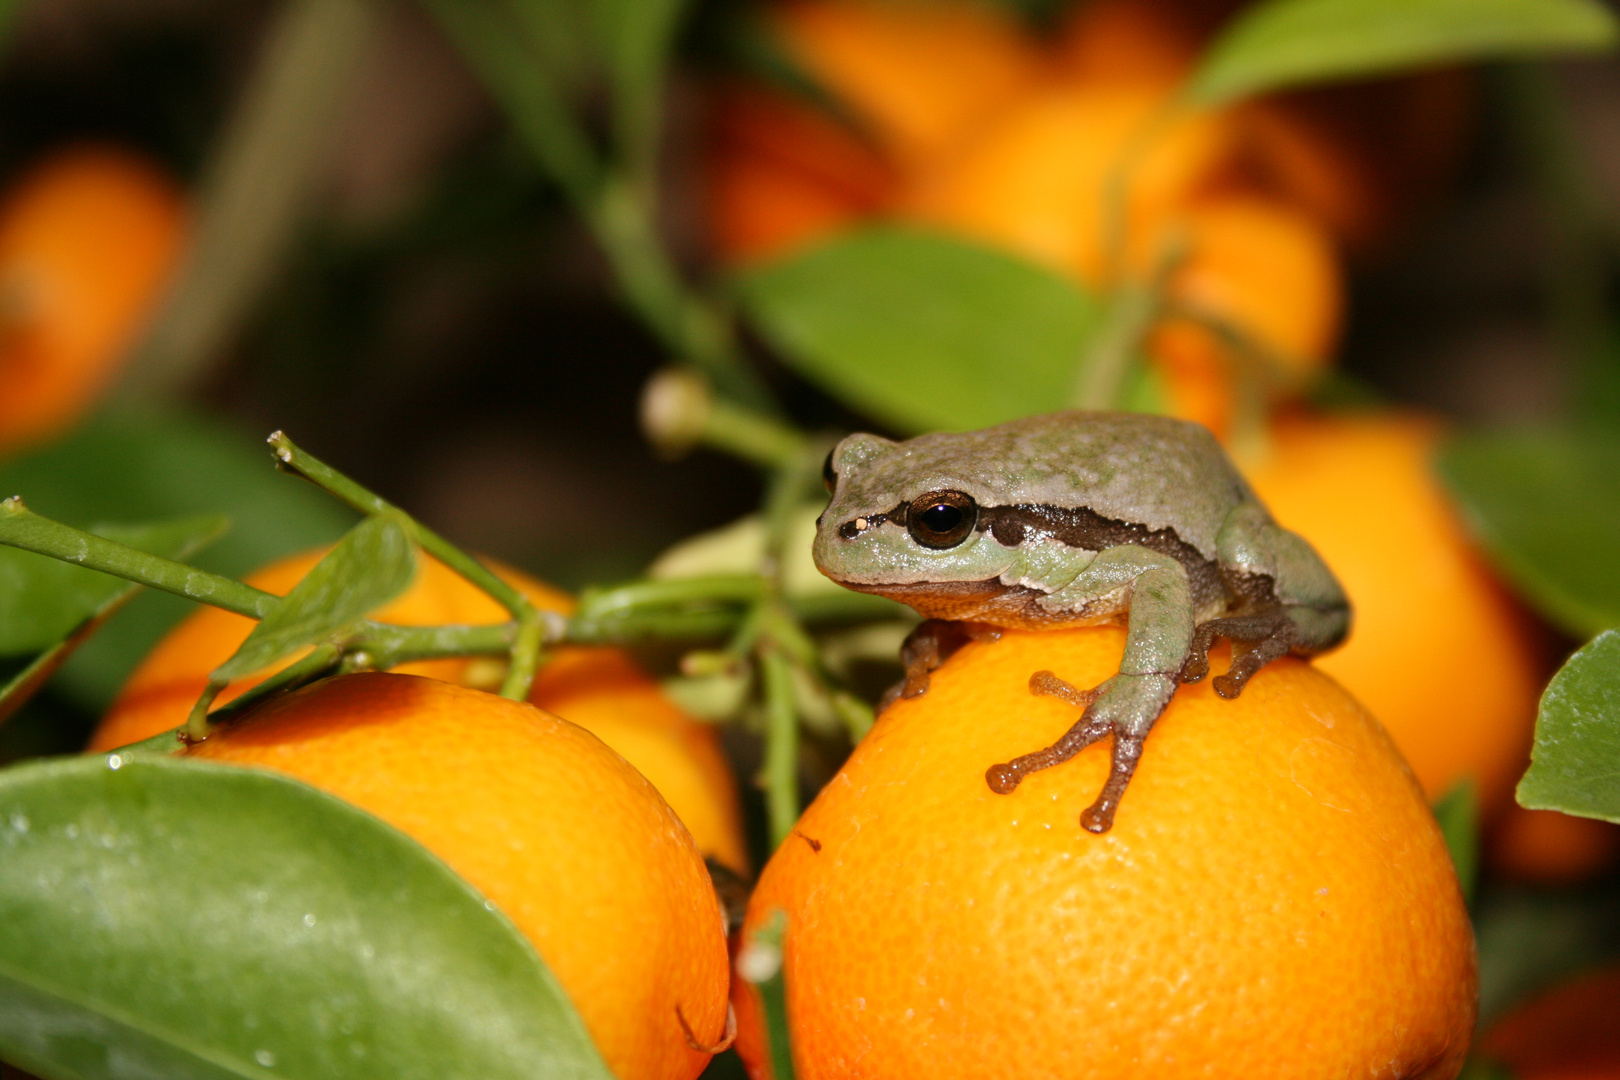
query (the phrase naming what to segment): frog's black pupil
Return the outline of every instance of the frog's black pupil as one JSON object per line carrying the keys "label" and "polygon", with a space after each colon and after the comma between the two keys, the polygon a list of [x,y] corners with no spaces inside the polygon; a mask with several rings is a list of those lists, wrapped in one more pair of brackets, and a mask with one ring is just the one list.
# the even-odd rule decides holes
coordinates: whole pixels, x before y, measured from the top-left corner
{"label": "frog's black pupil", "polygon": [[919,544],[930,549],[941,550],[953,547],[965,540],[974,530],[977,520],[977,507],[971,496],[956,490],[936,490],[920,495],[905,508],[907,527],[911,535]]}
{"label": "frog's black pupil", "polygon": [[959,525],[963,517],[962,511],[957,507],[942,503],[929,507],[921,516],[923,527],[932,532],[940,534],[948,533]]}

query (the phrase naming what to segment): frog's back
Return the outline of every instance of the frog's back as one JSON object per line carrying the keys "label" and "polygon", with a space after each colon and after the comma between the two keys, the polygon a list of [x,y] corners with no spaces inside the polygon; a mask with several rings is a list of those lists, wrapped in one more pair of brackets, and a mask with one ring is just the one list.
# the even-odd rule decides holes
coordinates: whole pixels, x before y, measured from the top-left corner
{"label": "frog's back", "polygon": [[1216,558],[1216,535],[1229,510],[1242,503],[1255,501],[1253,494],[1212,435],[1202,426],[1173,418],[1143,414],[1070,411],[1027,418],[975,432],[924,436],[905,442],[908,472],[929,477],[932,487],[965,487],[984,505],[1084,506],[1106,518],[1143,525],[1152,531],[1168,527],[1208,558]]}

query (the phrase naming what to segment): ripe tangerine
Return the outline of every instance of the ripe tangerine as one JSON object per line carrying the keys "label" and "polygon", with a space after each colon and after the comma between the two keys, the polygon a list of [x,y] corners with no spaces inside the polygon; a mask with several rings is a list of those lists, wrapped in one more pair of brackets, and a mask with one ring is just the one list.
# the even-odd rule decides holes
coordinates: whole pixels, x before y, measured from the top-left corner
{"label": "ripe tangerine", "polygon": [[[1107,775],[1109,748],[1095,745],[1068,763],[1032,775],[1010,796],[988,790],[985,767],[1050,742],[1075,721],[1073,708],[1027,691],[1031,672],[1048,668],[1079,687],[1097,684],[1117,670],[1126,635],[1116,627],[1047,632],[1007,631],[998,642],[968,644],[935,674],[927,694],[892,705],[765,867],[749,908],[747,934],[779,908],[787,915],[784,973],[799,1076],[822,1078],[1030,1078],[1226,1076],[1455,1076],[1473,1029],[1477,975],[1470,923],[1442,837],[1413,778],[1377,722],[1332,681],[1297,659],[1270,664],[1231,702],[1204,683],[1182,687],[1153,731],[1110,833],[1093,837],[1076,821]],[[738,996],[739,1048],[754,1077],[765,1076],[763,1036],[753,995]]]}

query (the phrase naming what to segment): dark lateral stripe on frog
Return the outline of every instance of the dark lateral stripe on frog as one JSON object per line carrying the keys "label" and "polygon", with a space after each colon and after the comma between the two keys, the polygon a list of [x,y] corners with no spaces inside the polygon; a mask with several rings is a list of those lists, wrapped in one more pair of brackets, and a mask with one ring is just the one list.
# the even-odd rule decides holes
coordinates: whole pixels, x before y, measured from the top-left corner
{"label": "dark lateral stripe on frog", "polygon": [[1031,536],[1047,536],[1076,549],[1099,552],[1116,546],[1137,545],[1176,559],[1186,569],[1195,605],[1199,606],[1224,595],[1225,590],[1218,564],[1181,538],[1169,526],[1152,531],[1144,525],[1107,518],[1088,508],[1021,504],[1017,505],[979,507],[978,531],[989,530],[996,541],[1007,547],[1017,546]]}
{"label": "dark lateral stripe on frog", "polygon": [[[1145,525],[1107,518],[1087,508],[1075,508],[1036,504],[1017,504],[1001,506],[979,506],[975,532],[990,531],[994,539],[1005,547],[1015,547],[1032,537],[1047,536],[1076,549],[1099,552],[1112,547],[1134,544],[1176,559],[1187,571],[1195,605],[1201,606],[1227,594],[1217,562],[1204,556],[1197,548],[1181,539],[1170,526],[1150,531]],[[902,502],[885,512],[865,517],[863,528],[874,528],[889,521],[904,529],[907,524],[909,502]],[[998,582],[958,583],[956,588],[981,594],[1006,587]],[[840,534],[852,539],[859,531],[852,520],[843,526]],[[1271,580],[1263,576],[1265,581],[1251,584],[1269,595]],[[1244,597],[1253,603],[1261,597]],[[862,588],[846,582],[852,588]]]}

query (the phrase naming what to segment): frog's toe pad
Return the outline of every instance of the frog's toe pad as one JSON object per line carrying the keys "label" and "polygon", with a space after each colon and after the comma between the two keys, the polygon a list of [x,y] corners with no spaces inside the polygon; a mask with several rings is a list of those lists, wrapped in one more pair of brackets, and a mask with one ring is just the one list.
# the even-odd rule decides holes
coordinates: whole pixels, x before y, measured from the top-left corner
{"label": "frog's toe pad", "polygon": [[987,784],[991,790],[999,794],[1009,794],[1016,789],[1022,778],[1022,772],[1009,762],[991,766],[986,772],[985,777]]}
{"label": "frog's toe pad", "polygon": [[1102,805],[1100,801],[1087,808],[1080,816],[1080,824],[1085,830],[1098,835],[1108,832],[1112,827],[1116,806],[1111,804]]}
{"label": "frog's toe pad", "polygon": [[1100,688],[1083,691],[1057,676],[1051,670],[1041,670],[1033,673],[1029,680],[1029,691],[1032,695],[1054,697],[1078,708],[1087,709],[1101,694]]}

